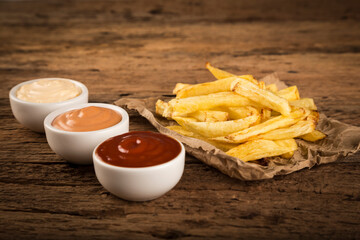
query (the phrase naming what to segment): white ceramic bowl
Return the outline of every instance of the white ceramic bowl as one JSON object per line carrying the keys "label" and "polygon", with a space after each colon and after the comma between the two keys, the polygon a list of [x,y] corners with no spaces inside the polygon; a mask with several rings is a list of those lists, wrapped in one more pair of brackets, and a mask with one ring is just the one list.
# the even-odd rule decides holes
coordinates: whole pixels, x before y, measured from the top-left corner
{"label": "white ceramic bowl", "polygon": [[100,159],[96,152],[98,146],[94,149],[93,156],[94,167],[97,178],[103,187],[113,194],[123,199],[133,201],[146,201],[155,199],[163,195],[172,189],[179,181],[183,173],[185,161],[185,150],[182,143],[175,139],[176,141],[180,143],[181,149],[180,153],[173,159],[165,163],[148,167],[136,168],[121,167],[108,164]]}
{"label": "white ceramic bowl", "polygon": [[[98,144],[111,137],[128,132],[129,130],[129,117],[126,111],[120,107],[111,104],[93,103],[87,103],[59,109],[51,113],[45,118],[44,123],[46,137],[49,145],[53,151],[71,163],[78,164],[92,164],[92,153],[94,149]],[[122,115],[122,120],[113,126],[107,128],[94,131],[82,132],[73,132],[61,130],[52,126],[53,121],[58,115],[75,109],[79,109],[90,106],[94,106],[112,109]]]}
{"label": "white ceramic bowl", "polygon": [[[24,126],[36,132],[44,132],[44,127],[43,123],[46,116],[53,111],[60,108],[88,102],[88,90],[86,86],[80,82],[69,79],[57,78],[45,78],[41,79],[37,79],[24,82],[20,83],[12,88],[9,93],[10,103],[13,114],[19,123],[20,123]],[[19,88],[24,85],[43,79],[50,80],[66,80],[70,81],[80,88],[82,92],[79,96],[65,101],[52,103],[38,103],[28,102],[17,98],[16,94]]]}

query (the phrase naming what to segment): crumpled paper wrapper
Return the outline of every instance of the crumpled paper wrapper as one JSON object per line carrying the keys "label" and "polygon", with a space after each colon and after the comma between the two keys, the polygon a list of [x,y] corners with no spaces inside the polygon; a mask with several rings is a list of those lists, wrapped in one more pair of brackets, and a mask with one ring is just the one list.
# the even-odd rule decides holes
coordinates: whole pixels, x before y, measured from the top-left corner
{"label": "crumpled paper wrapper", "polygon": [[[279,157],[274,158],[265,166],[250,162],[244,162],[237,158],[227,155],[222,151],[210,144],[201,140],[184,136],[166,128],[166,126],[177,124],[173,121],[170,121],[155,114],[155,104],[158,98],[135,99],[127,98],[123,98],[116,101],[115,104],[126,108],[130,110],[136,110],[140,115],[144,117],[160,132],[176,138],[184,144],[187,152],[207,164],[219,170],[225,174],[231,177],[243,180],[255,180],[268,179],[272,178],[276,175],[285,175],[306,168],[311,168],[315,165],[330,163],[342,158],[350,154],[353,154],[359,150],[360,146],[360,127],[349,125],[327,117],[323,114],[320,114],[320,119],[317,128],[328,136],[324,139],[313,143],[297,139],[298,148],[291,160],[286,160]],[[284,82],[280,81],[276,73],[267,76],[261,80],[268,84],[275,83],[280,90],[287,87]]]}

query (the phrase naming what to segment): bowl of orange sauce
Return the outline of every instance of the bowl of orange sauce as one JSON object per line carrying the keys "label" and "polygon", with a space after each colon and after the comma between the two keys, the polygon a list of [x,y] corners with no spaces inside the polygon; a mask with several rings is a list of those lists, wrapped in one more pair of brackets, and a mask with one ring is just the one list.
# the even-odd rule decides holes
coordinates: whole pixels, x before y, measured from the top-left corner
{"label": "bowl of orange sauce", "polygon": [[93,160],[96,176],[103,187],[116,196],[126,200],[135,201],[146,201],[155,199],[163,195],[172,189],[179,181],[183,173],[185,161],[185,150],[183,144],[179,141],[166,135],[160,133],[145,131],[133,131],[110,138],[99,144],[93,151]]}
{"label": "bowl of orange sauce", "polygon": [[92,152],[97,145],[110,137],[118,135],[129,131],[129,118],[127,112],[120,107],[111,104],[93,103],[87,103],[59,109],[51,113],[45,118],[44,123],[45,132],[48,143],[51,149],[56,153],[71,163],[78,164],[92,164]]}

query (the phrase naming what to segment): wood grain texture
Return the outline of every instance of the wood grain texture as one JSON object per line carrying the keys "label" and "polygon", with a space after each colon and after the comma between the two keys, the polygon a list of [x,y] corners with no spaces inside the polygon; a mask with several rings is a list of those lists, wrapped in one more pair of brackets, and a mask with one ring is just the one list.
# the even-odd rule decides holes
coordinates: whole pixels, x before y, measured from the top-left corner
{"label": "wood grain texture", "polygon": [[[92,166],[79,166],[68,164],[50,150],[44,135],[25,130],[12,116],[7,93],[16,84],[26,80],[44,77],[63,77],[79,80],[89,87],[91,102],[111,103],[124,95],[136,98],[155,97],[170,94],[175,82],[196,83],[212,80],[204,66],[206,61],[231,72],[242,74],[250,73],[259,78],[276,71],[287,84],[297,84],[302,96],[313,97],[320,110],[328,116],[347,123],[360,126],[360,6],[359,1],[287,1],[283,0],[267,1],[204,1],[67,1],[54,0],[50,1],[0,1],[0,120],[0,239],[241,239],[360,239],[360,154],[355,154],[335,163],[316,167],[266,181],[244,182],[233,179],[187,155],[184,175],[178,185],[163,197],[150,202],[138,203],[124,201],[113,196],[98,183]],[[130,113],[131,130],[155,130],[148,122],[134,113]]]}

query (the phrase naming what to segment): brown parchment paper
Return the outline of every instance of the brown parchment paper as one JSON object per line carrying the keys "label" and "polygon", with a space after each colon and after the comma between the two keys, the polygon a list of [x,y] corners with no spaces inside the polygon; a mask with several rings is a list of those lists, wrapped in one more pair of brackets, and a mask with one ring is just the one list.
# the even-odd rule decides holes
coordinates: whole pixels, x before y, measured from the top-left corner
{"label": "brown parchment paper", "polygon": [[[160,132],[171,136],[182,142],[185,146],[187,152],[207,164],[219,170],[225,174],[231,177],[243,180],[257,180],[273,178],[276,175],[286,175],[304,168],[310,168],[317,164],[318,165],[333,162],[359,150],[360,146],[360,127],[349,125],[327,117],[323,114],[320,114],[320,120],[317,129],[328,135],[325,139],[313,143],[297,139],[298,149],[290,160],[285,161],[280,158],[275,158],[266,167],[255,163],[248,162],[244,162],[239,159],[227,155],[222,151],[216,148],[212,145],[201,140],[196,139],[184,136],[166,128],[166,126],[177,124],[173,121],[170,121],[155,114],[155,104],[158,98],[135,99],[129,98],[123,98],[116,101],[115,104],[137,112],[144,117]],[[280,90],[288,86],[279,79],[276,73],[267,76],[261,80],[268,84],[275,83]]]}

